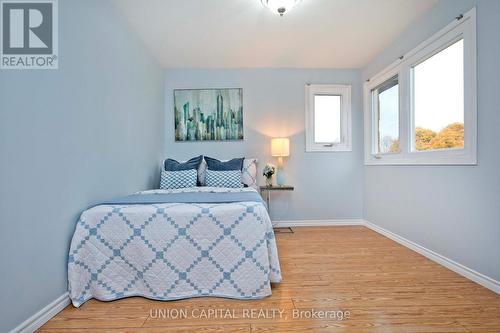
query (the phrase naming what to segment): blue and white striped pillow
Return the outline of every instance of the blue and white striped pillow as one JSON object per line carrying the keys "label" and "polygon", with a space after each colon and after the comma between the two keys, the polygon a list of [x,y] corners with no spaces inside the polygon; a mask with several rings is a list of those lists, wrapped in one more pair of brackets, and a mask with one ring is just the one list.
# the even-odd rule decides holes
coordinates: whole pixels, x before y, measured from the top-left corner
{"label": "blue and white striped pillow", "polygon": [[197,183],[197,169],[188,169],[190,170],[170,171],[162,171],[161,176],[160,189],[174,189],[183,188],[196,187]]}
{"label": "blue and white striped pillow", "polygon": [[242,171],[238,170],[216,171],[207,169],[205,175],[205,182],[206,186],[213,187],[239,188],[243,188],[242,177]]}

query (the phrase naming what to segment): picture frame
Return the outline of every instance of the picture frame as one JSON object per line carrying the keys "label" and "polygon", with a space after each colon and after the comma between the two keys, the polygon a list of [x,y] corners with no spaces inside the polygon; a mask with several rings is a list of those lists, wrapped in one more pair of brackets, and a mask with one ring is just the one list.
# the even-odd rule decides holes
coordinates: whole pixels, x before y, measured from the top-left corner
{"label": "picture frame", "polygon": [[206,89],[173,89],[175,139],[176,142],[216,141],[232,141],[244,139],[243,101],[243,88],[208,88]]}

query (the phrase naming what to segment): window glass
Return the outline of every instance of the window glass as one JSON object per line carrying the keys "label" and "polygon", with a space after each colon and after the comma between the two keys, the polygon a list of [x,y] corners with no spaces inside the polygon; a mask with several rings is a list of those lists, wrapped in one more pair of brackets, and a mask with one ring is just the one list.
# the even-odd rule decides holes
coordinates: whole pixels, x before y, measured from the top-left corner
{"label": "window glass", "polygon": [[418,151],[457,148],[463,148],[464,144],[464,58],[463,39],[455,43],[413,67],[414,127],[414,150]]}
{"label": "window glass", "polygon": [[372,90],[372,94],[375,113],[375,120],[376,142],[375,153],[396,153],[400,151],[399,144],[399,90],[398,77],[396,76],[381,84],[376,88]]}
{"label": "window glass", "polygon": [[314,95],[314,142],[319,143],[339,143],[341,136],[341,96],[333,95]]}

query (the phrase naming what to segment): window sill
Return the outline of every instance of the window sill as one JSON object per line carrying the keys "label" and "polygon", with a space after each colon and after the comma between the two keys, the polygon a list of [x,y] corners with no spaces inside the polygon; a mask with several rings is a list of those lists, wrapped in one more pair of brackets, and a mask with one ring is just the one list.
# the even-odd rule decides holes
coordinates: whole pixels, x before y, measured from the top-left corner
{"label": "window sill", "polygon": [[310,147],[306,148],[306,153],[311,153],[320,152],[318,153],[325,152],[352,152],[352,147],[341,146],[338,146],[334,147],[326,147],[328,148],[323,147],[313,148],[315,147]]}
{"label": "window sill", "polygon": [[459,166],[470,165],[472,166],[477,165],[477,158],[471,155],[461,154],[462,155],[448,156],[431,156],[427,155],[407,156],[384,156],[379,159],[372,157],[365,157],[364,163],[366,166],[389,165],[409,166],[416,165],[422,165],[437,166],[441,165],[446,166],[452,166],[454,165]]}

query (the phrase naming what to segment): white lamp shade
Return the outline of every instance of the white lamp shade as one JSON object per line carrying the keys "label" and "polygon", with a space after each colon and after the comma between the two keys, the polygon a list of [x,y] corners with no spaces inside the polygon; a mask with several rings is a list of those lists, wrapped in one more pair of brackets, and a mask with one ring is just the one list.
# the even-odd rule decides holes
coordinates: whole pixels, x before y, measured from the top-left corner
{"label": "white lamp shade", "polygon": [[271,141],[271,155],[273,156],[282,157],[289,156],[289,139],[287,138],[273,138]]}

